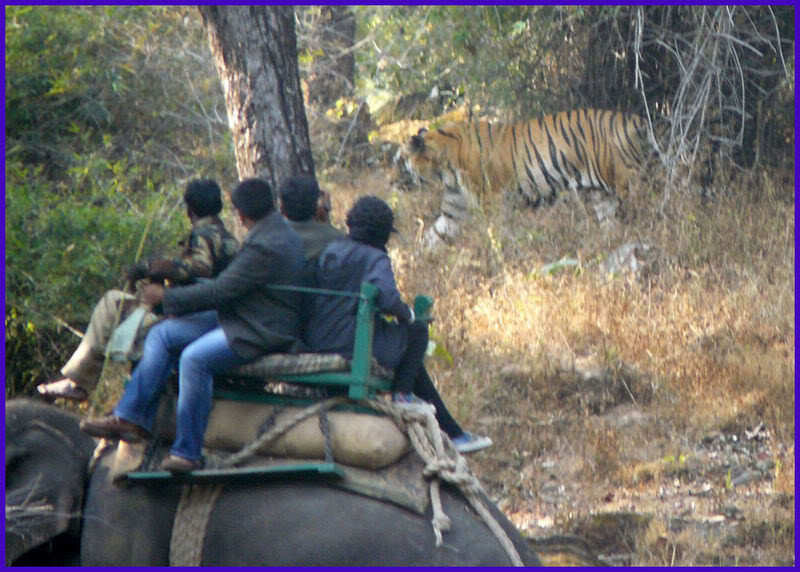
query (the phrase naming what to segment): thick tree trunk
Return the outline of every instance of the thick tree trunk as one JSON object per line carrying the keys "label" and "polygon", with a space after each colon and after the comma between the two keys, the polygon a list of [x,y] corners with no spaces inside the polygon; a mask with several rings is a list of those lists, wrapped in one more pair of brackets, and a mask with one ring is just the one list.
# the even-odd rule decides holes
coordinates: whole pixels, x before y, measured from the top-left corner
{"label": "thick tree trunk", "polygon": [[293,12],[292,6],[233,6],[198,6],[208,33],[210,45],[225,94],[228,117],[232,133],[239,176],[243,178],[258,176],[265,179],[276,189],[285,178],[299,174],[315,174],[299,78]]}

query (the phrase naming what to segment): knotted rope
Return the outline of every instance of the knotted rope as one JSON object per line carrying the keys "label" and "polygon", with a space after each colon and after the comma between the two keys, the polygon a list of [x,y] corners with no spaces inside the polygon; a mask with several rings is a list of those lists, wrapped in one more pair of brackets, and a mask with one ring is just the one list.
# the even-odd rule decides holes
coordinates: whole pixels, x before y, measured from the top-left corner
{"label": "knotted rope", "polygon": [[[524,566],[519,554],[506,533],[489,511],[483,501],[483,490],[477,478],[470,472],[465,459],[457,451],[449,440],[444,440],[432,407],[406,408],[378,399],[368,399],[357,403],[389,415],[408,436],[413,448],[425,462],[424,475],[429,481],[433,517],[432,521],[437,547],[443,544],[442,532],[450,530],[451,521],[442,508],[440,490],[441,480],[451,483],[460,490],[500,543],[514,566]],[[170,550],[170,565],[199,566],[207,523],[213,506],[222,489],[222,485],[187,485],[183,489],[175,519]],[[263,447],[279,438],[297,424],[314,415],[321,415],[337,405],[351,401],[346,397],[335,397],[305,408],[264,433],[255,440],[221,462],[219,467],[231,467],[248,459]]]}
{"label": "knotted rope", "polygon": [[483,490],[477,478],[470,472],[465,459],[458,452],[450,441],[442,439],[441,430],[436,420],[434,406],[414,408],[401,407],[383,400],[366,400],[363,404],[390,415],[402,430],[406,432],[415,450],[425,463],[424,476],[429,479],[433,516],[432,521],[437,547],[443,543],[442,532],[449,530],[451,522],[442,509],[440,494],[440,479],[452,484],[462,492],[474,510],[478,513],[500,543],[515,566],[525,566],[509,537],[489,511],[483,501]]}

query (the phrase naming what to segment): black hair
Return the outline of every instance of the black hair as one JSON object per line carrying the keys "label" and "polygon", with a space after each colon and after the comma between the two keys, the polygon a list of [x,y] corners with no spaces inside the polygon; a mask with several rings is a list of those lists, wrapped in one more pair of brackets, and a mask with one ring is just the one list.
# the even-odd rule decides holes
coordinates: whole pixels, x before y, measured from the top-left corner
{"label": "black hair", "polygon": [[231,194],[231,200],[236,209],[249,218],[255,220],[260,220],[274,210],[274,201],[271,187],[268,182],[262,179],[255,178],[251,178],[240,182],[235,188]]}
{"label": "black hair", "polygon": [[184,194],[184,201],[194,214],[200,217],[216,215],[221,211],[222,207],[221,191],[219,186],[214,180],[208,179],[196,179],[189,182],[186,187]]}
{"label": "black hair", "polygon": [[391,233],[395,231],[393,224],[394,216],[392,210],[386,202],[376,196],[366,196],[359,198],[347,214],[346,222],[349,229],[349,236],[354,240],[365,243],[377,248],[384,250]]}
{"label": "black hair", "polygon": [[292,177],[285,181],[282,185],[279,193],[284,213],[289,220],[298,221],[303,221],[311,219],[316,212],[320,191],[317,181],[314,177],[307,175],[301,175]]}

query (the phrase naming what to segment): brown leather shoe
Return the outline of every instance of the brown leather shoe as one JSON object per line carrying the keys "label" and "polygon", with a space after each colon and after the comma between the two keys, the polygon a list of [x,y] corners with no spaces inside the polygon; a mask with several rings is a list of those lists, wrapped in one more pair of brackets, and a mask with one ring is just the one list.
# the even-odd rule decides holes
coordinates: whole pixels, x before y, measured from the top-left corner
{"label": "brown leather shoe", "polygon": [[135,424],[113,415],[99,418],[81,420],[80,425],[80,429],[84,432],[95,437],[121,440],[133,443],[139,442],[150,439],[150,433],[145,429]]}
{"label": "brown leather shoe", "polygon": [[199,460],[198,461],[194,461],[175,455],[169,454],[162,462],[160,466],[160,470],[176,473],[184,473],[203,468],[203,462]]}
{"label": "brown leather shoe", "polygon": [[77,401],[84,401],[88,399],[88,392],[83,388],[79,386],[72,380],[67,377],[62,379],[38,385],[37,390],[41,396],[48,400],[52,400],[60,398]]}

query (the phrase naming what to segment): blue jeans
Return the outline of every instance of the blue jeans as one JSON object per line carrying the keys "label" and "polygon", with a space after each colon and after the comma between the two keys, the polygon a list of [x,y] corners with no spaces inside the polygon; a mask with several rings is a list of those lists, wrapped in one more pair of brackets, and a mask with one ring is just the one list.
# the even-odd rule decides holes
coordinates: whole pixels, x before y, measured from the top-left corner
{"label": "blue jeans", "polygon": [[212,405],[213,376],[250,361],[242,358],[231,349],[218,322],[216,311],[211,310],[168,319],[155,325],[148,333],[144,343],[143,357],[134,370],[121,399],[114,410],[114,414],[123,419],[139,425],[152,432],[160,398],[171,372],[178,366],[179,386],[177,409],[177,434],[170,453],[193,461],[201,459],[202,444]]}

